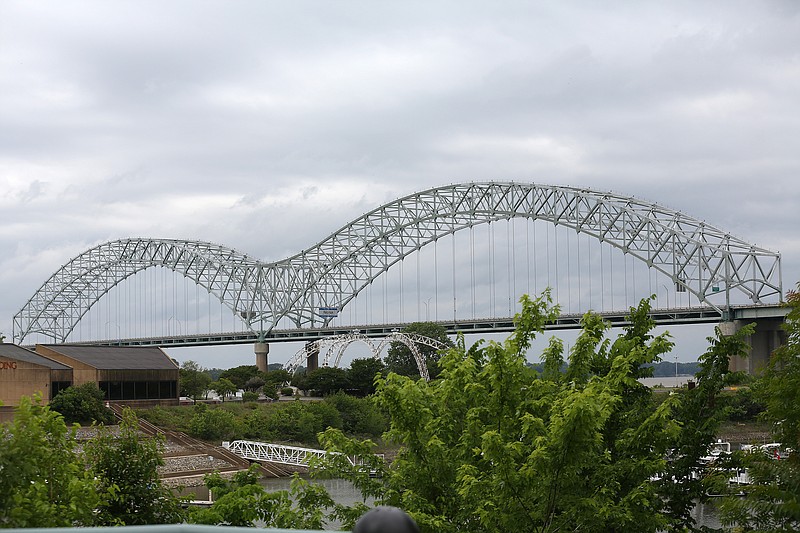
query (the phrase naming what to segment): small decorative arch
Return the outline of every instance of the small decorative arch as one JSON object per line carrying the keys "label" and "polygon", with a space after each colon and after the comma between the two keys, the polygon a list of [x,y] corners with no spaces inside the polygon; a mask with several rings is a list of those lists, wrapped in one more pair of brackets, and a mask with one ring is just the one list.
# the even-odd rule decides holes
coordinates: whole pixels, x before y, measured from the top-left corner
{"label": "small decorative arch", "polygon": [[428,381],[430,378],[425,359],[419,349],[420,345],[430,346],[438,350],[447,349],[447,345],[435,339],[416,334],[408,334],[400,332],[394,332],[381,339],[373,339],[358,332],[323,338],[306,344],[292,356],[284,367],[292,375],[308,357],[311,353],[316,353],[322,356],[322,365],[338,367],[344,353],[349,346],[358,342],[365,344],[370,350],[374,358],[381,359],[381,353],[393,342],[399,342],[407,346],[413,355],[421,377]]}

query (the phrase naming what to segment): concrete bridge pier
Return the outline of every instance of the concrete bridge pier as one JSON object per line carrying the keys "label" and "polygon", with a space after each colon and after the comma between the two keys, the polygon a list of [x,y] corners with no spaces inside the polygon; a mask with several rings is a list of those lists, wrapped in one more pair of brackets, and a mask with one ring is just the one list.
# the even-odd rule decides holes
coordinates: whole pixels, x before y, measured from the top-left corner
{"label": "concrete bridge pier", "polygon": [[268,372],[268,362],[269,344],[265,342],[256,342],[254,345],[254,350],[256,358],[256,365],[259,371],[264,372]]}
{"label": "concrete bridge pier", "polygon": [[310,372],[319,368],[319,346],[312,342],[306,344],[307,361],[306,359],[306,373]]}
{"label": "concrete bridge pier", "polygon": [[749,354],[747,358],[732,357],[729,364],[730,371],[743,371],[753,375],[760,374],[767,366],[774,350],[786,343],[787,339],[786,333],[782,328],[784,317],[772,317],[761,317],[745,318],[722,322],[719,326],[723,334],[730,335],[747,325],[755,322],[755,332],[751,335],[747,336],[745,340],[750,345]]}

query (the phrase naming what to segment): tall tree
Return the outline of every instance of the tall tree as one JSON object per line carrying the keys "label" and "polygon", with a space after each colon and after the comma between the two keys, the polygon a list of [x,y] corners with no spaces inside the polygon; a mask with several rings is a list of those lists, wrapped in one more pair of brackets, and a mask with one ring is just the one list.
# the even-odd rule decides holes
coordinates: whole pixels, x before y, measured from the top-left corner
{"label": "tall tree", "polygon": [[306,384],[308,390],[312,390],[322,396],[341,391],[347,390],[349,383],[347,377],[347,373],[344,369],[333,367],[321,367],[308,373]]}
{"label": "tall tree", "polygon": [[230,380],[221,376],[217,381],[213,382],[209,385],[210,389],[215,391],[220,397],[223,402],[227,396],[236,392],[239,388]]}
{"label": "tall tree", "polygon": [[[403,376],[420,377],[419,369],[413,354],[409,348],[401,342],[395,341],[390,346],[385,359],[387,370]],[[448,336],[445,328],[439,324],[428,322],[416,322],[405,327],[402,332],[408,334],[418,334],[438,341],[450,347],[454,345],[452,340]],[[426,363],[430,378],[435,379],[440,373],[439,361],[441,357],[441,351],[426,345],[418,344],[417,346]]]}
{"label": "tall tree", "polygon": [[359,358],[353,359],[347,372],[347,378],[349,382],[350,389],[362,396],[366,396],[375,392],[375,387],[374,383],[376,375],[380,374],[385,368],[384,363],[379,359],[371,357],[369,358]]}
{"label": "tall tree", "polygon": [[224,378],[232,382],[239,389],[244,389],[246,383],[251,377],[262,376],[256,365],[241,365],[226,370],[222,372],[217,380]]}
{"label": "tall tree", "polygon": [[206,395],[207,391],[210,390],[211,377],[207,370],[194,361],[189,360],[184,362],[181,366],[180,371],[180,382],[181,396],[185,396],[190,398],[195,402]]}

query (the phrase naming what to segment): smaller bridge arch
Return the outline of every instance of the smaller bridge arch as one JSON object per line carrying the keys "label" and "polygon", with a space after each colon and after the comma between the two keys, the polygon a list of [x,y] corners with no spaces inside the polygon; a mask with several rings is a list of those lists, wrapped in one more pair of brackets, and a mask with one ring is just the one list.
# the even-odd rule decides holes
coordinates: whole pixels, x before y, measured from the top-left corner
{"label": "smaller bridge arch", "polygon": [[381,353],[393,342],[399,342],[408,347],[414,357],[420,376],[427,381],[430,377],[424,356],[419,349],[420,345],[428,346],[439,350],[448,349],[447,345],[437,340],[422,335],[398,332],[393,332],[383,338],[373,339],[359,332],[354,332],[346,334],[333,336],[307,343],[293,355],[284,367],[292,375],[310,355],[316,354],[323,356],[323,366],[329,366],[338,367],[344,353],[349,346],[355,343],[362,343],[368,347],[375,359],[381,359]]}

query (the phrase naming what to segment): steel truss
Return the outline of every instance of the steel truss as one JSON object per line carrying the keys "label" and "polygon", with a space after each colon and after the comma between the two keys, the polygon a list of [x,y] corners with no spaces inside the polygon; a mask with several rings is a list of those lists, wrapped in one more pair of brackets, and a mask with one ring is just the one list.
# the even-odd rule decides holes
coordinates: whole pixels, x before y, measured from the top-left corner
{"label": "steel truss", "polygon": [[384,205],[347,224],[316,245],[280,262],[264,263],[228,248],[204,242],[157,239],[126,239],[101,244],[77,256],[51,276],[14,317],[14,340],[20,343],[33,332],[63,343],[82,317],[110,289],[137,272],[159,265],[185,275],[214,294],[253,331],[271,332],[281,318],[289,318],[298,328],[328,325],[331,319],[320,311],[326,307],[340,310],[368,285],[399,261],[439,238],[479,224],[520,217],[572,228],[622,250],[671,278],[678,290],[694,294],[700,301],[719,309],[710,298],[723,287],[728,303],[731,291],[741,291],[754,303],[783,294],[780,269],[780,254],[752,245],[706,223],[658,205],[618,194],[569,187],[494,182],[449,185],[415,193]]}

